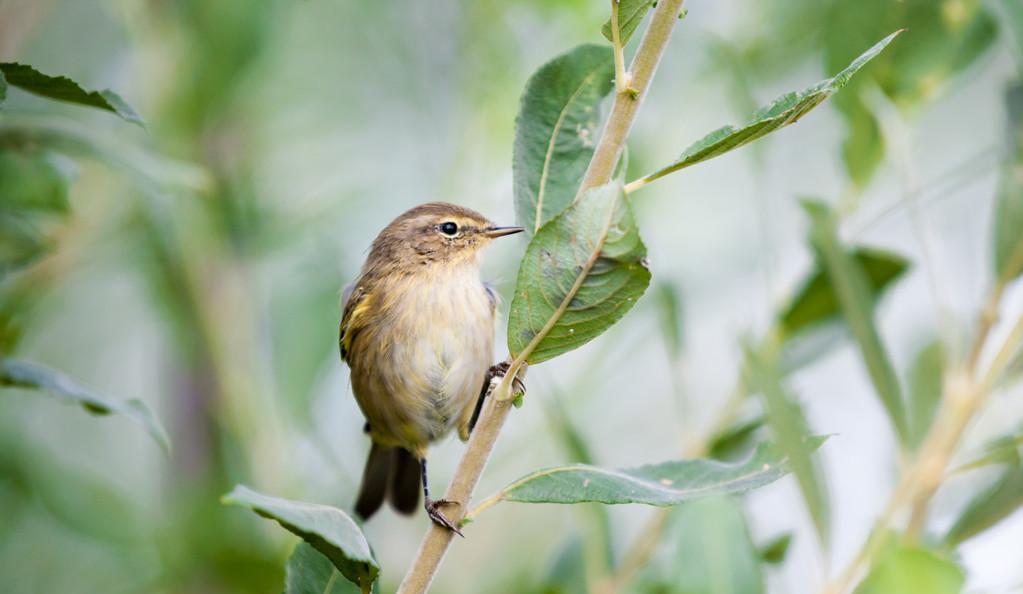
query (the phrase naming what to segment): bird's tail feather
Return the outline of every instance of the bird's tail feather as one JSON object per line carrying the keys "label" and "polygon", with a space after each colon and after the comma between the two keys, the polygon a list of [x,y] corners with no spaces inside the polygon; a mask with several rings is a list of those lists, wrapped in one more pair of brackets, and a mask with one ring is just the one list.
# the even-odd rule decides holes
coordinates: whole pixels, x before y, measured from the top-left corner
{"label": "bird's tail feather", "polygon": [[355,506],[355,511],[363,520],[367,520],[379,509],[383,502],[387,491],[389,479],[392,472],[393,455],[393,449],[373,443],[370,450],[365,467],[358,497]]}
{"label": "bird's tail feather", "polygon": [[355,512],[364,520],[368,520],[381,506],[386,498],[397,511],[406,515],[414,513],[419,505],[420,479],[420,466],[418,460],[405,449],[388,447],[373,443],[366,462],[359,493],[355,506]]}
{"label": "bird's tail feather", "polygon": [[388,493],[389,501],[395,510],[403,514],[409,515],[415,512],[419,504],[419,495],[421,488],[421,473],[419,461],[408,451],[397,447],[394,452],[390,489]]}

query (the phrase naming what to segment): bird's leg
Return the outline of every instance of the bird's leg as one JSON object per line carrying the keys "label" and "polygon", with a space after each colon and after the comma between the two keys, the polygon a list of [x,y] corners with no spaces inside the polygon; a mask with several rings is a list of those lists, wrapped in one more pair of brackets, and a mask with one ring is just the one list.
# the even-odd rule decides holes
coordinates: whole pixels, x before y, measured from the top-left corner
{"label": "bird's leg", "polygon": [[458,502],[443,499],[437,500],[430,499],[427,475],[427,463],[425,458],[421,458],[420,462],[424,500],[424,507],[430,519],[436,524],[452,531],[460,536],[465,537],[458,527],[444,516],[439,510],[440,507],[447,505],[457,505]]}
{"label": "bird's leg", "polygon": [[[470,420],[469,427],[470,433],[475,426],[481,413],[483,404],[485,399],[492,391],[495,384],[494,380],[502,378],[506,375],[511,363],[507,360],[492,366],[487,370],[475,408]],[[525,386],[521,378],[524,374],[525,364],[513,380],[513,389],[518,394],[525,394],[526,391]]]}

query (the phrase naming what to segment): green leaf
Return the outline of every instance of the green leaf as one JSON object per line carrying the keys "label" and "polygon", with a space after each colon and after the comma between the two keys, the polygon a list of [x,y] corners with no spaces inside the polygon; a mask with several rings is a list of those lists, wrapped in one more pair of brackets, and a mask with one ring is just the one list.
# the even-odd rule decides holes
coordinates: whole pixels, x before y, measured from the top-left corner
{"label": "green leaf", "polygon": [[993,216],[994,262],[996,277],[1002,282],[1007,282],[1023,274],[1023,235],[1020,231],[1023,227],[1023,85],[1018,84],[1009,91],[1007,103],[1010,116],[1010,156],[1002,170]]}
{"label": "green leaf", "polygon": [[752,349],[747,348],[746,353],[748,384],[762,393],[766,404],[767,418],[779,450],[786,456],[797,482],[821,543],[826,546],[829,538],[830,514],[826,485],[821,477],[822,471],[811,455],[816,450],[817,442],[809,433],[808,426],[798,402],[788,394],[782,384],[777,365]]}
{"label": "green leaf", "polygon": [[674,511],[666,529],[667,535],[666,541],[642,581],[644,586],[640,591],[676,594],[760,594],[765,591],[762,572],[757,552],[751,540],[743,511],[736,501],[725,497],[714,497],[685,504]]}
{"label": "green leaf", "polygon": [[546,411],[554,434],[572,461],[584,464],[593,464],[595,460],[590,447],[586,439],[564,410],[559,397],[549,399]]}
{"label": "green leaf", "polygon": [[836,75],[802,91],[789,93],[780,97],[754,114],[750,120],[741,126],[726,126],[712,132],[688,147],[674,163],[643,178],[642,182],[650,182],[671,173],[724,154],[795,122],[847,84],[850,79],[866,64],[883,50],[901,31],[896,31],[874,45]]}
{"label": "green leaf", "polygon": [[10,387],[44,391],[70,404],[79,405],[90,413],[98,415],[121,414],[141,424],[146,430],[166,451],[170,451],[170,442],[165,430],[146,405],[139,400],[115,401],[83,386],[59,371],[33,362],[9,358],[0,358],[0,387]]}
{"label": "green leaf", "polygon": [[[624,504],[635,503],[656,506],[671,506],[713,495],[742,493],[776,481],[790,471],[785,459],[765,444],[746,460],[738,463],[727,463],[702,459],[673,461],[622,470],[610,470],[582,464],[551,467],[532,472],[507,486],[493,497],[498,501],[569,504],[591,502],[610,504]],[[824,440],[816,438],[809,442],[810,447],[818,447]]]}
{"label": "green leaf", "polygon": [[577,536],[573,536],[562,545],[546,573],[541,592],[545,594],[588,594],[585,546],[583,540]]}
{"label": "green leaf", "polygon": [[684,344],[683,325],[683,301],[680,293],[675,285],[667,282],[660,282],[655,287],[656,304],[659,316],[659,324],[670,354],[674,360],[681,356]]}
{"label": "green leaf", "polygon": [[[819,258],[817,264],[788,306],[784,309],[779,322],[779,328],[785,339],[834,321],[841,320],[841,310],[839,300],[823,262]],[[871,299],[875,303],[887,288],[907,271],[909,267],[908,261],[895,253],[878,249],[860,247],[849,252],[849,256],[865,274]]]}
{"label": "green leaf", "polygon": [[56,155],[44,152],[26,152],[7,150],[0,150],[0,211],[28,213],[44,212],[65,213],[68,208],[68,193],[71,180],[70,172],[65,170],[58,161]]}
{"label": "green leaf", "polygon": [[777,565],[784,562],[793,539],[793,532],[787,532],[781,534],[758,547],[757,552],[759,558],[765,563]]}
{"label": "green leaf", "polygon": [[[623,46],[627,44],[649,10],[656,4],[656,0],[619,0],[618,15],[620,41]],[[613,42],[611,18],[602,25],[601,32],[607,40]]]}
{"label": "green leaf", "polygon": [[327,557],[345,578],[367,591],[376,579],[380,570],[364,534],[350,517],[339,509],[324,505],[289,500],[261,494],[239,484],[232,492],[222,497],[222,504],[246,507],[263,517],[277,521],[284,528],[300,537],[320,553]]}
{"label": "green leaf", "polygon": [[945,543],[954,547],[993,526],[1023,506],[1023,470],[1016,444],[1012,441],[1011,447],[1000,449],[1001,456],[1008,458],[996,480],[973,496],[945,536]]}
{"label": "green leaf", "polygon": [[878,561],[864,580],[855,590],[855,594],[960,594],[965,579],[962,570],[951,562],[928,550],[917,548],[894,547],[883,558]]}
{"label": "green leaf", "polygon": [[1023,433],[1015,433],[1001,436],[987,443],[982,453],[970,461],[955,468],[955,474],[995,464],[1015,463],[1020,459],[1019,449],[1023,444]]}
{"label": "green leaf", "polygon": [[932,342],[920,351],[910,371],[908,397],[909,427],[910,431],[907,445],[914,449],[919,447],[932,424],[938,405],[941,401],[945,363],[945,358],[942,344],[937,340]]}
{"label": "green leaf", "polygon": [[757,435],[766,422],[764,415],[758,415],[754,417],[740,420],[725,428],[720,432],[712,437],[708,445],[708,457],[720,460],[734,460],[749,453],[757,445]]}
{"label": "green leaf", "polygon": [[530,234],[538,231],[542,225],[564,210],[574,200],[579,188],[579,184],[594,151],[599,132],[600,104],[613,88],[614,67],[612,49],[596,45],[581,45],[542,66],[527,82],[516,121],[515,140],[513,150],[513,181],[517,220]]}
{"label": "green leaf", "polygon": [[1,108],[6,98],[6,94],[8,85],[5,77],[2,71],[0,71],[0,106]]}
{"label": "green leaf", "polygon": [[288,560],[286,567],[285,588],[285,594],[358,594],[360,589],[343,577],[329,559],[320,553],[309,544],[303,541],[297,544]]}
{"label": "green leaf", "polygon": [[111,112],[130,122],[144,126],[143,121],[136,111],[117,94],[110,90],[92,91],[86,90],[73,80],[63,76],[51,76],[43,74],[28,65],[7,62],[0,64],[0,71],[5,77],[8,84],[37,95],[60,101],[97,108]]}
{"label": "green leaf", "polygon": [[997,22],[980,0],[920,1],[865,0],[857,3],[813,3],[826,5],[827,15],[819,20],[825,26],[820,36],[825,69],[840,68],[864,46],[896,26],[909,30],[900,42],[872,63],[836,100],[836,106],[846,121],[847,135],[843,149],[843,156],[850,178],[860,189],[868,183],[884,157],[885,148],[879,122],[872,112],[870,102],[865,99],[868,89],[879,89],[897,106],[908,110],[937,98],[949,80],[979,58],[997,39]]}
{"label": "green leaf", "polygon": [[25,217],[0,212],[0,280],[8,273],[28,265],[48,252],[52,247],[51,242],[46,239],[36,226]]}
{"label": "green leaf", "polygon": [[805,199],[802,204],[811,219],[810,240],[825,268],[849,330],[859,346],[861,354],[875,388],[894,426],[900,442],[906,445],[909,434],[907,417],[898,379],[877,330],[874,319],[874,299],[868,275],[849,254],[839,241],[837,234],[837,224],[830,208],[823,203]]}
{"label": "green leaf", "polygon": [[576,202],[541,228],[531,241],[521,262],[509,316],[508,345],[513,357],[523,356],[529,364],[536,364],[576,348],[597,337],[628,312],[650,284],[650,275],[646,260],[646,249],[640,238],[628,200],[619,184],[611,183],[585,192]]}

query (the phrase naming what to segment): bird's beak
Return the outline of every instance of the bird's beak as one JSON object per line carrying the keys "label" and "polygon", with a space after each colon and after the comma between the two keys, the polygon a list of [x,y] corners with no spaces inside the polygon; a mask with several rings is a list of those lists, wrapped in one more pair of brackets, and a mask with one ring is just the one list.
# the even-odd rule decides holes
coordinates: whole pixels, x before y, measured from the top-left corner
{"label": "bird's beak", "polygon": [[523,232],[525,228],[516,226],[509,226],[507,227],[490,227],[484,230],[485,235],[490,238],[496,238]]}

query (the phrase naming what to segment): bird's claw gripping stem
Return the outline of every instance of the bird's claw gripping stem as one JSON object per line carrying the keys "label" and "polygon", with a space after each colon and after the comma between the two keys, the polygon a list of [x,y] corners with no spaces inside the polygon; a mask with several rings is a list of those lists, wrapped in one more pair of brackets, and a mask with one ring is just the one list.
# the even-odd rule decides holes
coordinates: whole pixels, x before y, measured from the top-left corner
{"label": "bird's claw gripping stem", "polygon": [[443,499],[435,500],[426,498],[424,506],[429,517],[434,523],[443,528],[445,528],[464,538],[464,535],[456,524],[453,523],[438,509],[447,505],[458,505],[458,502]]}
{"label": "bird's claw gripping stem", "polygon": [[[510,361],[503,361],[490,367],[488,374],[491,378],[491,386],[494,387],[498,383],[503,380],[510,368]],[[513,395],[520,396],[526,394],[526,389],[522,378],[525,376],[527,366],[524,363],[519,369],[512,381]]]}

